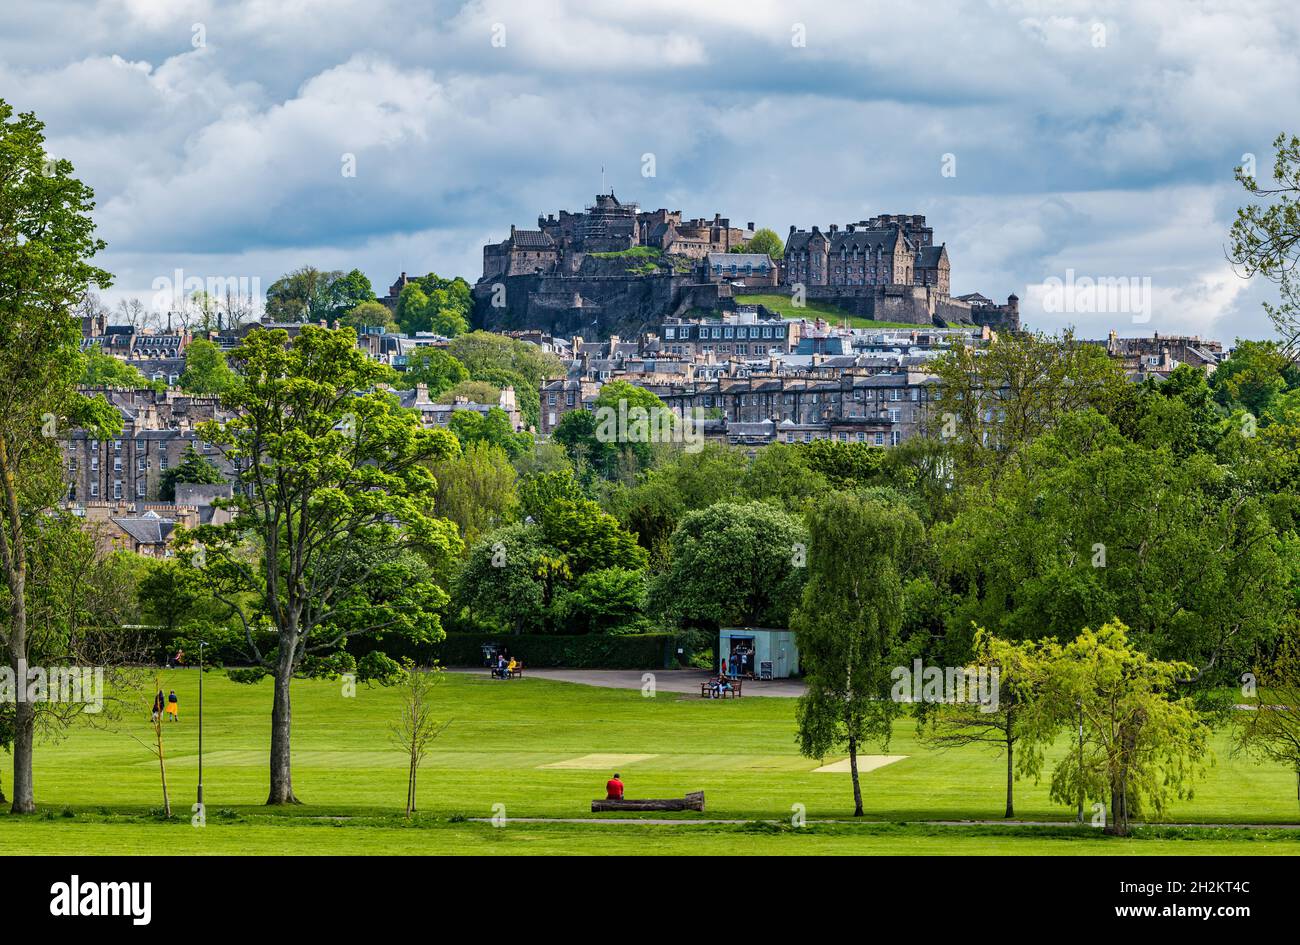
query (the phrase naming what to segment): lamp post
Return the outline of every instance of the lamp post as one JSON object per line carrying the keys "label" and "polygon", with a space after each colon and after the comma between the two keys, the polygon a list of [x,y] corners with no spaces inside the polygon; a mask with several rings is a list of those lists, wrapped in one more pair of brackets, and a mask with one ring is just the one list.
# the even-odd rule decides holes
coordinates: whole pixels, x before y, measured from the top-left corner
{"label": "lamp post", "polygon": [[197,803],[203,806],[204,800],[202,769],[203,739],[203,655],[206,642],[201,640],[199,648],[199,693],[198,730],[198,770]]}

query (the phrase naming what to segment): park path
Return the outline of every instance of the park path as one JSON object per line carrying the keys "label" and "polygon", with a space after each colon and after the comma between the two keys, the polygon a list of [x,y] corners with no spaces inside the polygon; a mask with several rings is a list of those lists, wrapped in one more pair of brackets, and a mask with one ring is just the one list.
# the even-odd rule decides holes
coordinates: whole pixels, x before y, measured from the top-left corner
{"label": "park path", "polygon": [[[615,670],[527,668],[523,679],[538,678],[598,687],[640,690],[646,682],[645,677],[648,673],[654,677],[654,684],[657,691],[694,695],[698,697],[701,683],[707,681],[711,674],[706,670],[687,669],[646,671],[636,670]],[[753,696],[794,698],[803,695],[805,688],[801,680],[778,679],[767,681],[744,680],[742,698]],[[487,675],[487,669],[450,669],[448,671]]]}

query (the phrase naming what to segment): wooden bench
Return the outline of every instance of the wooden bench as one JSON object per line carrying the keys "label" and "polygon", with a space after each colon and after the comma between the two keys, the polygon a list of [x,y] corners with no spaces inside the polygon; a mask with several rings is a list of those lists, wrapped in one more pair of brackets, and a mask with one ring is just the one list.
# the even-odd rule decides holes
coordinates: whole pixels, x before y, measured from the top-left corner
{"label": "wooden bench", "polygon": [[491,678],[501,678],[510,679],[523,676],[524,666],[521,662],[517,662],[514,670],[501,670],[494,666],[491,669]]}
{"label": "wooden bench", "polygon": [[678,811],[689,810],[702,812],[704,808],[704,791],[687,793],[684,798],[658,799],[645,799],[641,800],[631,799],[613,800],[607,799],[595,800],[591,801],[591,812],[618,811]]}
{"label": "wooden bench", "polygon": [[742,694],[743,680],[738,678],[725,677],[728,686],[719,693],[715,691],[718,686],[719,676],[712,676],[705,682],[701,682],[701,698],[724,697],[740,698]]}

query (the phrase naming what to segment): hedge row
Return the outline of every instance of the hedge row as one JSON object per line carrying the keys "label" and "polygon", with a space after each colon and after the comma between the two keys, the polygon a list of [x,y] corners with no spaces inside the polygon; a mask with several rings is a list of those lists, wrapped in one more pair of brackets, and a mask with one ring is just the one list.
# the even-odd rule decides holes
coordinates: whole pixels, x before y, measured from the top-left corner
{"label": "hedge row", "polygon": [[[612,669],[657,669],[676,666],[676,636],[668,633],[629,635],[519,635],[472,633],[452,633],[436,644],[417,644],[402,636],[388,636],[379,641],[369,637],[351,638],[345,648],[357,658],[377,650],[398,661],[406,657],[423,666],[436,661],[447,667],[483,666],[483,645],[496,644],[529,667]],[[222,628],[210,628],[201,634],[184,628],[173,631],[147,630],[146,646],[156,662],[163,663],[180,648],[184,649],[186,664],[195,665],[198,660],[198,641],[206,639],[205,658],[208,663],[235,666],[247,665],[242,634]],[[276,646],[274,636],[269,633],[257,642],[264,652]]]}

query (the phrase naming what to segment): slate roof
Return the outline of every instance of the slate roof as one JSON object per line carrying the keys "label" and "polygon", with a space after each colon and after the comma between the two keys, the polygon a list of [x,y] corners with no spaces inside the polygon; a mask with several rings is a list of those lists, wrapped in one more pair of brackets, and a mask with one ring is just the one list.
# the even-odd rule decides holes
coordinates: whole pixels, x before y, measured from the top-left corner
{"label": "slate roof", "polygon": [[517,248],[533,248],[546,249],[553,248],[554,242],[552,238],[544,232],[539,230],[517,230],[512,233],[512,244]]}
{"label": "slate roof", "polygon": [[163,544],[176,527],[175,521],[161,518],[156,512],[148,511],[137,517],[116,517],[111,520],[137,542],[142,544],[155,545]]}

